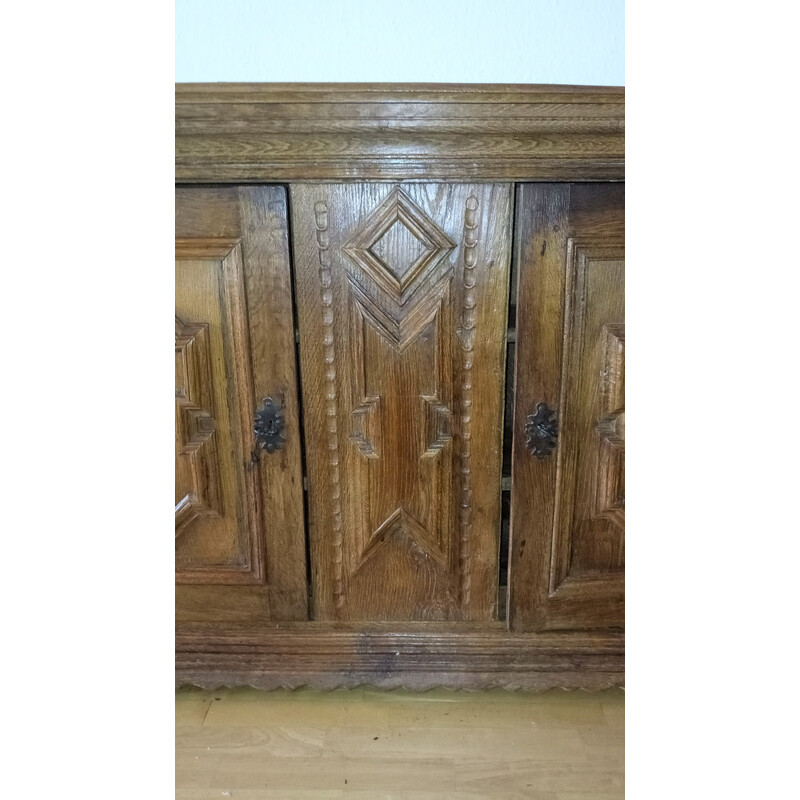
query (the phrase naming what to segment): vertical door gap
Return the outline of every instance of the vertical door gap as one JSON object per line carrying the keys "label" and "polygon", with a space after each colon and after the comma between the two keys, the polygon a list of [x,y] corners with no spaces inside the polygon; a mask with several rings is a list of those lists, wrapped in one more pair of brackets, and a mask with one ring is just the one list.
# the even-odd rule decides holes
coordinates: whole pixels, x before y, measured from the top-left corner
{"label": "vertical door gap", "polygon": [[[498,563],[498,619],[504,622],[507,618],[507,607],[509,564],[511,460],[513,433],[514,405],[514,383],[516,348],[516,320],[517,266],[515,253],[512,247],[510,271],[506,342],[504,421],[502,451],[500,545]],[[512,221],[515,214],[512,208]]]}
{"label": "vertical door gap", "polygon": [[292,222],[291,193],[288,185],[284,185],[287,205],[287,232],[289,247],[290,278],[292,285],[292,312],[294,328],[296,370],[298,386],[298,413],[303,495],[304,517],[305,523],[304,527],[306,562],[306,572],[308,607],[309,619],[314,619],[313,584],[311,572],[311,546],[309,532],[310,522],[308,474],[307,469],[304,411],[303,413],[304,397],[300,364],[300,338],[299,321],[297,305],[297,284],[295,272],[294,247],[294,236],[292,228]]}

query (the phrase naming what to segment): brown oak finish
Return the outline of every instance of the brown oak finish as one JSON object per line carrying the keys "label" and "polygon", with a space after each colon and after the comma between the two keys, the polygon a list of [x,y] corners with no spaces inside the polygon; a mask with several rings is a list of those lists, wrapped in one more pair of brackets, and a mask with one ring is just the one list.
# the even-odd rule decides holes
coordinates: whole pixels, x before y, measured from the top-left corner
{"label": "brown oak finish", "polygon": [[308,471],[312,571],[315,619],[385,620],[490,619],[496,615],[505,317],[509,263],[511,186],[507,185],[377,184],[293,185],[291,196]]}
{"label": "brown oak finish", "polygon": [[[176,543],[177,617],[237,620],[254,619],[251,597],[265,619],[304,619],[307,615],[304,530],[297,391],[285,190],[279,187],[177,189],[176,196]],[[286,448],[269,456],[256,448],[252,420],[256,407],[267,394],[284,402],[287,425]]]}
{"label": "brown oak finish", "polygon": [[252,394],[244,303],[241,247],[237,239],[176,239],[176,577],[179,581],[208,583],[261,582],[263,578],[263,547],[259,531],[254,476],[240,467],[247,444],[248,399]]}
{"label": "brown oak finish", "polygon": [[176,86],[176,180],[183,182],[248,182],[360,180],[564,180],[620,180],[624,178],[624,88],[508,85],[308,84],[193,84]]}
{"label": "brown oak finish", "polygon": [[[465,209],[448,221],[414,195],[418,184],[438,184],[442,196],[469,181],[620,181],[624,179],[624,89],[611,87],[309,84],[176,85],[176,179],[185,184],[241,184],[179,188],[178,199],[185,212],[175,235],[194,240],[204,264],[209,240],[230,240],[241,263],[254,402],[273,393],[277,375],[286,406],[287,448],[261,459],[255,470],[266,557],[262,583],[180,583],[177,588],[176,681],[201,685],[312,686],[452,687],[595,688],[624,684],[620,540],[621,446],[624,440],[623,332],[616,321],[601,320],[605,330],[594,363],[580,346],[564,349],[567,239],[572,238],[570,292],[579,287],[582,268],[589,298],[584,315],[570,311],[567,322],[576,331],[589,330],[606,311],[599,297],[615,302],[613,280],[592,283],[597,267],[617,265],[624,232],[621,212],[610,224],[608,203],[597,199],[614,185],[588,187],[584,194],[565,184],[518,186],[517,204],[533,210],[518,214],[514,248],[521,293],[516,305],[522,344],[515,363],[532,407],[517,410],[514,447],[524,446],[524,419],[540,400],[577,421],[588,409],[562,388],[572,379],[578,399],[590,384],[601,400],[591,424],[576,424],[593,447],[562,429],[573,455],[559,471],[528,456],[527,466],[514,455],[515,504],[511,550],[510,633],[494,616],[496,572],[500,475],[475,447],[475,426],[492,426],[499,441],[503,417],[499,394],[496,419],[472,412],[470,468],[489,469],[471,488],[489,501],[476,503],[489,527],[469,519],[485,578],[471,577],[469,612],[428,589],[445,584],[436,541],[401,516],[382,531],[362,571],[416,541],[426,560],[395,560],[421,595],[413,608],[407,593],[403,614],[382,593],[399,577],[387,567],[357,599],[376,618],[348,610],[347,529],[341,526],[342,606],[333,601],[337,562],[323,553],[328,574],[313,583],[312,616],[327,591],[328,621],[307,621],[300,436],[308,446],[311,519],[336,515],[333,478],[347,489],[346,458],[371,470],[386,456],[381,421],[405,406],[382,402],[353,366],[357,353],[346,346],[353,326],[341,327],[342,281],[357,292],[343,265],[373,278],[361,295],[371,339],[360,360],[391,381],[415,387],[433,372],[442,379],[437,389],[420,395],[405,449],[417,448],[426,469],[451,459],[453,482],[461,479],[459,404],[451,392],[465,370],[463,336],[450,343],[451,370],[411,355],[428,333],[417,335],[427,310],[399,321],[407,274],[437,270],[412,207],[406,208],[370,248],[363,223],[390,192],[399,189],[425,212],[461,254],[469,249]],[[197,377],[208,373],[203,319],[186,319],[196,342],[183,357],[195,377],[181,440],[203,456],[183,470],[209,509],[218,501],[211,464],[219,415]],[[290,283],[285,189],[242,185],[283,182],[310,192],[337,184],[344,197],[357,198],[344,222],[332,205],[303,215],[304,234],[293,219],[293,237],[314,266],[309,272],[297,257],[295,294]],[[315,387],[304,378],[305,420],[298,420],[292,300],[301,314],[315,314],[318,335],[300,338],[301,355],[312,354],[325,381]],[[454,506],[447,512],[460,533],[444,558],[451,585],[463,586],[462,496],[451,487]],[[553,527],[554,508],[571,502],[563,477],[569,471],[584,489],[574,496],[574,514],[601,517],[579,530]],[[552,600],[543,564],[551,552],[554,576],[565,572],[573,595]],[[505,323],[506,295],[502,290],[476,331]],[[327,429],[321,434],[307,418],[326,419],[334,399],[335,449]],[[395,264],[401,279],[382,281],[371,257]],[[450,325],[461,328],[468,303],[452,305]],[[342,512],[356,505],[348,489],[339,494]],[[497,374],[486,380],[503,390],[501,355]],[[314,494],[324,490],[332,499],[315,509]],[[421,369],[401,370],[403,358],[416,358]],[[349,246],[337,265],[334,242]],[[337,538],[323,530],[329,551]],[[475,210],[485,225],[483,199]],[[325,295],[326,270],[334,291]],[[612,380],[591,381],[603,370]],[[320,540],[312,523],[311,542]]]}
{"label": "brown oak finish", "polygon": [[508,633],[501,625],[448,624],[444,623],[345,624],[309,622],[305,623],[282,623],[260,631],[233,626],[184,625],[177,638],[176,668],[178,683],[193,684],[209,689],[224,686],[247,685],[265,689],[290,688],[306,685],[322,689],[369,684],[378,687],[424,690],[439,686],[470,688],[544,689],[553,687],[599,689],[624,683],[624,639],[621,632]]}
{"label": "brown oak finish", "polygon": [[215,436],[217,424],[209,409],[214,409],[213,382],[211,374],[209,323],[186,324],[176,316],[175,334],[176,344],[176,499],[175,534],[178,539],[204,518],[218,518],[223,510],[220,465],[221,455],[216,451],[220,435]]}
{"label": "brown oak finish", "polygon": [[[517,355],[512,482],[509,616],[512,629],[519,631],[622,627],[624,617],[624,185],[554,185],[521,185],[517,200]],[[526,417],[541,402],[558,411],[559,433],[557,450],[550,456],[538,460],[528,452],[523,431]]]}

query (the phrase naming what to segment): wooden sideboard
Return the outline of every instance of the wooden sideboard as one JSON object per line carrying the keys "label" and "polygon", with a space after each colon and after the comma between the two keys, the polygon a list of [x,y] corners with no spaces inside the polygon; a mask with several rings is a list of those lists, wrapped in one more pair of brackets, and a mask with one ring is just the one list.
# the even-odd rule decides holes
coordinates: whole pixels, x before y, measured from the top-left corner
{"label": "wooden sideboard", "polygon": [[176,680],[183,685],[313,686],[599,688],[624,682],[624,89],[599,87],[462,85],[197,84],[176,86]]}

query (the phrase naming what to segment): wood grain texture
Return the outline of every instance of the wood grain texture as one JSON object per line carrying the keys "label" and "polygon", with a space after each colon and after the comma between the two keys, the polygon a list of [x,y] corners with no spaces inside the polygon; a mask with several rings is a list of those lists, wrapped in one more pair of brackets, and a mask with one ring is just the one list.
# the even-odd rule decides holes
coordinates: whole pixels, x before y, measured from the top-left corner
{"label": "wood grain texture", "polygon": [[177,84],[176,89],[176,178],[184,182],[326,181],[351,179],[410,180],[621,180],[624,176],[624,88],[514,85],[246,84]]}
{"label": "wood grain texture", "polygon": [[238,586],[179,584],[176,588],[176,621],[179,632],[186,623],[215,624],[227,624],[261,626],[272,617],[269,600],[270,591],[267,585]]}
{"label": "wood grain texture", "polygon": [[[254,475],[243,467],[248,449],[249,398],[252,394],[252,377],[249,363],[241,243],[230,239],[176,239],[176,579],[182,582],[214,583],[261,582],[264,574],[263,542]],[[194,511],[190,522],[187,517],[187,505]]]}
{"label": "wood grain texture", "polygon": [[[624,221],[619,188],[574,184],[624,180],[624,88],[494,85],[210,84],[176,86],[176,178],[189,185],[177,190],[176,234],[182,241],[181,263],[201,265],[195,316],[184,312],[180,322],[200,345],[181,354],[188,391],[178,438],[188,457],[181,482],[211,512],[192,520],[175,544],[185,548],[199,525],[218,524],[231,507],[258,520],[256,539],[239,540],[241,525],[208,544],[204,556],[217,570],[254,579],[246,558],[248,540],[263,550],[259,583],[237,584],[180,583],[176,588],[177,682],[204,685],[413,687],[600,688],[624,683],[624,637],[621,628],[624,557],[624,324],[615,305]],[[520,291],[510,304],[518,319],[511,545],[510,632],[495,617],[500,493],[500,454],[507,255],[486,255],[489,240],[509,237],[510,186],[501,182],[573,182],[519,186],[515,255]],[[561,449],[541,462],[519,452],[525,415],[520,399],[556,408],[562,421]],[[284,402],[287,444],[283,451],[256,458],[240,424],[267,395]],[[307,622],[300,437],[308,446],[313,583],[312,610],[329,622]],[[292,300],[300,315],[305,420],[300,428]],[[290,282],[286,189],[261,183],[291,182],[296,286]],[[498,771],[473,767],[465,786],[481,792],[496,782]],[[233,252],[239,283],[219,282],[220,264]],[[214,330],[215,312],[227,332],[220,341]],[[252,480],[251,503],[240,489]]]}
{"label": "wood grain texture", "polygon": [[297,366],[295,354],[295,327],[289,253],[287,194],[282,187],[240,187],[238,192],[243,238],[243,247],[250,330],[250,354],[252,362],[255,404],[259,406],[267,396],[282,406],[285,424],[285,446],[273,453],[256,449],[267,540],[267,579],[270,590],[270,605],[273,619],[299,620],[307,617],[308,597],[301,455],[302,443]]}
{"label": "wood grain texture", "polygon": [[597,689],[624,684],[624,639],[622,633],[509,633],[499,624],[478,626],[468,623],[457,627],[443,623],[395,623],[380,625],[312,623],[283,623],[258,631],[238,626],[184,625],[177,639],[176,685],[195,685],[211,688],[227,685],[249,685],[265,689],[306,685],[318,688],[353,687],[365,684],[385,688],[405,687],[421,691],[438,686],[457,688],[487,688],[492,687],[542,689],[555,687]]}
{"label": "wood grain texture", "polygon": [[[179,349],[184,355],[176,361],[176,379],[192,388],[188,394],[201,399],[188,403],[209,416],[202,419],[204,440],[192,455],[196,462],[199,454],[216,464],[213,472],[203,464],[204,488],[218,478],[217,515],[199,518],[176,541],[176,581],[197,584],[194,590],[178,590],[178,619],[190,609],[194,619],[205,607],[208,619],[240,620],[253,615],[243,602],[241,615],[231,612],[236,603],[219,604],[220,588],[212,584],[265,584],[270,588],[260,607],[276,619],[304,619],[307,615],[304,532],[297,389],[288,246],[285,190],[279,187],[176,189],[176,357]],[[284,402],[290,435],[284,450],[267,458],[256,453],[252,419],[258,401],[268,393]],[[185,416],[187,391],[176,388],[177,407]],[[206,341],[203,358],[186,354],[202,341]],[[187,447],[186,425],[175,430],[183,448]],[[184,367],[195,362],[194,371]]]}
{"label": "wood grain texture", "polygon": [[[519,269],[517,327],[517,359],[512,477],[509,617],[512,630],[549,630],[623,626],[624,618],[624,185],[524,185],[518,189],[516,246]],[[556,453],[539,461],[526,452],[522,432],[526,415],[541,402],[558,409],[560,431]]]}
{"label": "wood grain texture", "polygon": [[553,594],[569,577],[620,574],[624,571],[624,249],[623,243],[605,244],[605,238],[582,241],[571,237],[568,242],[567,261],[567,303],[565,319],[563,376],[559,418],[563,420],[559,453],[559,477],[554,525],[554,557],[550,590]]}
{"label": "wood grain texture", "polygon": [[390,184],[296,185],[291,186],[296,281],[307,451],[314,610],[316,619],[490,619],[495,613],[505,319],[510,239],[510,187],[506,185],[418,185],[399,188]]}
{"label": "wood grain texture", "polygon": [[230,797],[234,800],[330,800],[335,797],[350,800],[488,800],[621,800],[624,796],[624,692],[616,688],[601,692],[454,692],[442,689],[420,694],[399,690],[388,692],[361,689],[324,692],[308,689],[266,692],[246,689],[206,691],[192,688],[176,691],[176,800],[195,800]]}
{"label": "wood grain texture", "polygon": [[176,495],[175,532],[176,538],[188,532],[196,521],[204,517],[219,517],[223,507],[219,456],[216,447],[219,436],[215,436],[217,423],[210,410],[215,406],[213,390],[209,327],[208,323],[186,324],[177,316],[175,322],[176,385]]}

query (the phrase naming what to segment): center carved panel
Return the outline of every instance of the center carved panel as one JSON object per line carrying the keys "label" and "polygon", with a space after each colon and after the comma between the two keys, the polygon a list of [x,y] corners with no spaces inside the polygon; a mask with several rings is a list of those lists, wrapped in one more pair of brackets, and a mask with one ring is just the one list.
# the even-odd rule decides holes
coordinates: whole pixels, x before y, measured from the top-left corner
{"label": "center carved panel", "polygon": [[376,486],[375,499],[365,524],[373,532],[365,542],[354,575],[388,542],[412,547],[441,566],[446,566],[447,540],[440,525],[429,526],[434,517],[427,498],[416,489],[422,483],[435,488],[441,484],[440,466],[429,463],[451,439],[452,410],[440,397],[443,369],[440,312],[454,272],[449,255],[457,244],[398,187],[370,213],[342,247],[347,277],[355,304],[353,359],[356,397],[351,414],[351,439],[366,459],[383,462],[365,466],[370,484]]}
{"label": "center carved panel", "polygon": [[495,548],[492,480],[499,485],[499,444],[500,390],[481,390],[478,421],[473,421],[473,385],[486,365],[499,372],[502,366],[502,323],[493,337],[480,319],[490,309],[504,309],[507,275],[507,240],[492,252],[494,226],[508,225],[510,197],[508,187],[421,185],[391,187],[367,185],[292,186],[295,229],[303,236],[296,248],[301,289],[317,303],[298,305],[307,422],[325,448],[308,449],[313,579],[318,618],[396,620],[487,619],[492,615]]}

